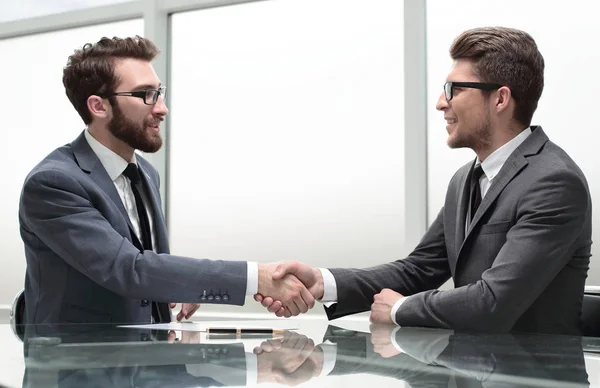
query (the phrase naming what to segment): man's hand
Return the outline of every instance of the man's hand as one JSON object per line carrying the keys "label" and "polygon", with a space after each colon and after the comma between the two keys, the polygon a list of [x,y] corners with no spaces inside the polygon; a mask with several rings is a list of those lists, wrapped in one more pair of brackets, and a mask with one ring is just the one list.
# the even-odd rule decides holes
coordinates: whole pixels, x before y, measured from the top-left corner
{"label": "man's hand", "polygon": [[[182,303],[181,309],[179,313],[178,313],[176,317],[177,321],[181,321],[185,316],[185,319],[189,319],[196,312],[200,306],[200,304],[190,303]],[[169,303],[169,307],[171,308],[175,308],[176,307],[176,303]]]}
{"label": "man's hand", "polygon": [[282,340],[269,340],[262,343],[261,346],[254,349],[254,353],[257,354],[258,368],[258,383],[271,382],[288,385],[296,385],[305,382],[321,373],[323,362],[323,355],[320,347],[315,347],[314,342],[304,335],[289,331],[285,331]]}
{"label": "man's hand", "polygon": [[[314,268],[302,263],[294,261],[283,261],[278,264],[273,273],[273,279],[277,280],[289,275],[293,275],[303,283],[315,299],[322,299],[324,291],[324,285],[321,272],[318,268]],[[262,293],[260,292],[254,296],[256,301],[260,302],[265,307],[267,307],[268,311],[274,313],[278,316],[283,316],[288,317],[292,315],[285,307],[283,303],[270,295]]]}
{"label": "man's hand", "polygon": [[370,324],[371,342],[373,346],[373,350],[380,355],[385,358],[390,358],[399,354],[400,352],[392,343],[391,339],[391,335],[396,326],[388,325]]}
{"label": "man's hand", "polygon": [[391,318],[391,312],[392,308],[396,302],[404,296],[390,289],[384,289],[379,293],[374,296],[374,302],[371,307],[371,311],[370,320],[372,323],[383,324],[389,324],[393,325],[394,323]]}
{"label": "man's hand", "polygon": [[270,264],[259,264],[258,269],[258,294],[271,296],[275,300],[280,301],[281,305],[278,310],[283,310],[285,307],[285,312],[290,314],[286,316],[296,315],[307,312],[310,308],[314,307],[314,296],[296,276],[281,274],[274,275],[274,271],[278,268],[279,263],[272,263]]}

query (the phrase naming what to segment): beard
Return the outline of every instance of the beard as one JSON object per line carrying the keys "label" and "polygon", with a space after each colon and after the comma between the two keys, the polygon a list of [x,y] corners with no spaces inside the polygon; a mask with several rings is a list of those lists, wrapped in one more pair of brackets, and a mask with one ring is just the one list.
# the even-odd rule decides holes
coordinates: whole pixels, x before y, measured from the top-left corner
{"label": "beard", "polygon": [[449,147],[454,149],[457,148],[470,148],[476,152],[479,150],[489,147],[491,143],[492,133],[489,110],[483,119],[479,121],[478,125],[469,131],[462,131],[458,132],[456,131],[449,137],[447,142]]}
{"label": "beard", "polygon": [[160,133],[156,133],[146,130],[146,127],[151,124],[151,120],[144,119],[141,125],[131,120],[124,115],[117,103],[113,104],[113,116],[108,125],[108,129],[115,137],[124,142],[134,149],[135,149],[148,153],[153,153],[157,151],[161,148],[163,141]]}

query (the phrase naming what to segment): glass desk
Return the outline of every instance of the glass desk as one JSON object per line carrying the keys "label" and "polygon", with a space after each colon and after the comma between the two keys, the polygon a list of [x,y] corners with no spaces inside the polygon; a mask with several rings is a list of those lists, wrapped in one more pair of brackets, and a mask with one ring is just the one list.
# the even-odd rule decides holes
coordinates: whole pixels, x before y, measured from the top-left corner
{"label": "glass desk", "polygon": [[[238,325],[297,328],[272,337],[214,338],[200,332],[121,328],[114,326],[77,325],[37,326],[23,327],[25,333],[17,336],[9,325],[0,325],[0,338],[3,350],[0,362],[0,387],[191,387],[259,385],[264,387],[294,385],[313,387],[586,387],[600,386],[600,339],[560,336],[534,335],[495,335],[460,333],[444,330],[371,326],[365,321],[344,319],[328,322],[323,318],[258,321],[227,321]],[[222,322],[201,322],[209,326],[219,326]]]}

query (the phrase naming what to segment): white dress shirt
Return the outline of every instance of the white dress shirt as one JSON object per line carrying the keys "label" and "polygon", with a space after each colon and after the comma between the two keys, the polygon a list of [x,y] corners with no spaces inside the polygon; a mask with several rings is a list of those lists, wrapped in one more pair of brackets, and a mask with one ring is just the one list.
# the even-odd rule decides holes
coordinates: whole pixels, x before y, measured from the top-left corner
{"label": "white dress shirt", "polygon": [[[129,217],[135,233],[139,240],[142,241],[142,235],[136,203],[131,186],[130,180],[122,174],[130,162],[137,164],[135,152],[131,161],[129,162],[96,140],[86,129],[85,134],[85,138],[107,172],[115,187]],[[147,214],[150,225],[153,249],[156,250],[156,239],[152,206],[146,206]],[[143,198],[146,205],[150,203],[148,198]],[[146,193],[142,192],[142,196],[145,197]]]}
{"label": "white dress shirt", "polygon": [[[497,176],[504,164],[509,157],[518,147],[532,132],[530,126],[515,137],[496,150],[491,154],[481,163],[478,159],[475,164],[481,164],[484,173],[480,179],[481,194],[483,199],[490,187],[494,178]],[[323,268],[319,268],[323,277],[324,283],[324,294],[321,302],[328,306],[337,303],[337,288],[334,276],[328,269]],[[391,318],[394,323],[397,324],[395,319],[396,313],[401,306],[410,296],[406,296],[398,300],[391,309]]]}
{"label": "white dress shirt", "polygon": [[[131,161],[129,162],[102,144],[91,135],[86,128],[84,135],[91,148],[98,158],[110,177],[114,184],[129,217],[135,233],[138,238],[141,242],[141,232],[138,213],[134,196],[129,178],[125,177],[123,173],[129,163],[133,163],[137,164],[135,153],[134,153]],[[246,295],[253,295],[257,293],[258,289],[258,264],[255,262],[248,262],[247,267],[247,276]],[[149,198],[146,198],[146,193],[142,192],[142,198],[145,203],[151,230],[152,244],[153,250],[156,250],[156,234],[154,224],[154,216],[152,207]]]}

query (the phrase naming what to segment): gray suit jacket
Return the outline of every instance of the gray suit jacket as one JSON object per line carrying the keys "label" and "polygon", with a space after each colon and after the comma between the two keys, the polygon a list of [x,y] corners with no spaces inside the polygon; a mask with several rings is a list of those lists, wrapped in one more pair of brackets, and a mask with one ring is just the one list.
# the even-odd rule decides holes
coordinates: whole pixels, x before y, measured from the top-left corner
{"label": "gray suit jacket", "polygon": [[[370,309],[374,294],[387,287],[410,297],[396,313],[396,322],[402,326],[420,326],[495,332],[516,331],[580,335],[580,314],[591,249],[591,201],[587,182],[581,170],[565,152],[549,140],[541,127],[532,127],[533,132],[511,155],[493,181],[465,235],[465,220],[469,194],[469,181],[473,163],[462,166],[451,179],[443,208],[416,248],[406,259],[365,269],[331,269],[337,283],[338,303],[326,310],[330,319]],[[436,289],[452,276],[456,289],[444,291]]]}
{"label": "gray suit jacket", "polygon": [[[196,259],[170,255],[165,222],[160,205],[159,178],[157,171],[141,157],[136,157],[149,191],[153,209],[157,251],[143,251],[114,184],[82,133],[76,140],[54,151],[35,167],[26,178],[22,191],[19,210],[20,231],[24,243],[27,266],[25,285],[26,314],[24,323],[149,323],[151,319],[151,304],[147,301],[220,303],[244,305],[247,273],[246,262],[240,262]],[[218,296],[219,301],[202,300],[211,295]]]}
{"label": "gray suit jacket", "polygon": [[[112,325],[60,325],[29,326],[28,335],[23,342],[24,352],[28,360],[22,386],[29,387],[210,387],[227,385],[242,386],[246,384],[246,356],[243,343],[218,344],[213,342],[203,343],[167,343],[168,331],[160,331],[129,329],[117,329]],[[36,340],[40,337],[55,339],[52,346],[42,346]]]}
{"label": "gray suit jacket", "polygon": [[458,333],[448,330],[403,327],[396,332],[395,341],[403,351],[396,356],[385,358],[374,352],[370,333],[347,333],[343,336],[328,335],[331,331],[326,331],[324,339],[336,344],[337,359],[332,374],[338,375],[355,374],[369,374],[385,376],[403,380],[412,387],[492,387],[541,386],[549,382],[561,382],[551,386],[589,386],[581,338],[576,336],[521,334],[484,334]]}

